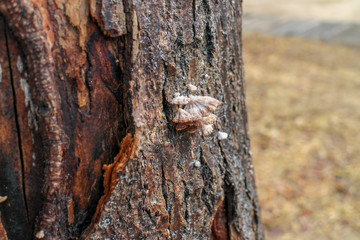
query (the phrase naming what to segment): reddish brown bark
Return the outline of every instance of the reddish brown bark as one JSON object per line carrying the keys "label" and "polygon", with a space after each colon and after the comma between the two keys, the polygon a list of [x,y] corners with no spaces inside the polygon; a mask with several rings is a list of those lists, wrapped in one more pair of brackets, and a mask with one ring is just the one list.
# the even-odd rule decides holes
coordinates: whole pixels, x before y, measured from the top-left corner
{"label": "reddish brown bark", "polygon": [[[76,0],[72,1],[56,0],[5,0],[0,3],[1,20],[0,26],[0,62],[2,71],[0,85],[0,150],[0,195],[9,197],[4,203],[0,203],[1,221],[9,239],[98,239],[242,239],[263,239],[249,147],[241,49],[241,1],[142,1]],[[218,116],[214,132],[207,137],[176,130],[172,119],[176,110],[169,102],[175,92],[187,94],[187,83],[197,85],[199,89],[196,94],[212,96],[222,102],[215,112]],[[215,135],[220,130],[229,134],[229,139],[219,140]]]}

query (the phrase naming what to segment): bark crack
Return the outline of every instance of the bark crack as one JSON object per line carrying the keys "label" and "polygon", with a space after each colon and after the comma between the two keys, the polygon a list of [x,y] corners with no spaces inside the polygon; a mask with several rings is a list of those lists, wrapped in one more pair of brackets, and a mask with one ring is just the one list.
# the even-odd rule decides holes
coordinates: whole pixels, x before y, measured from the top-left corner
{"label": "bark crack", "polygon": [[226,222],[227,232],[230,233],[230,229],[229,225],[232,220],[234,219],[233,212],[233,206],[229,203],[233,202],[234,189],[231,185],[231,180],[228,178],[230,178],[230,174],[228,170],[229,166],[229,164],[222,146],[219,140],[218,143],[223,160],[225,165],[224,170],[225,168],[225,172],[223,176],[223,186],[222,186],[224,194],[224,208],[226,212],[226,217],[227,221]]}
{"label": "bark crack", "polygon": [[189,190],[185,181],[183,179],[182,181],[184,188],[184,199],[185,209],[185,213],[184,217],[186,222],[187,222],[188,225],[189,223],[189,215],[188,202],[188,198],[190,195]]}
{"label": "bark crack", "polygon": [[205,160],[203,154],[203,150],[201,146],[200,148],[200,154],[199,158],[203,167],[202,166],[202,171],[201,175],[203,179],[204,183],[204,186],[201,191],[201,199],[207,208],[208,212],[211,214],[215,211],[212,206],[215,206],[215,202],[211,193],[211,187],[213,183],[213,179],[214,177],[207,162]]}
{"label": "bark crack", "polygon": [[90,66],[86,69],[85,78],[85,85],[88,92],[89,104],[89,115],[91,115],[92,111],[92,93],[90,84],[89,79],[90,79],[93,67],[92,64],[89,54],[89,51],[86,51],[86,59],[89,65]]}
{"label": "bark crack", "polygon": [[193,34],[194,36],[193,38],[195,43],[196,37],[196,29],[195,25],[196,19],[196,0],[193,0],[192,5],[193,22],[192,26],[193,30]]}
{"label": "bark crack", "polygon": [[[169,114],[166,113],[169,113],[170,108],[169,104],[166,100],[166,95],[165,91],[166,79],[165,79],[162,90],[162,98],[163,112],[165,116],[168,123],[172,122],[171,121],[170,117],[169,119]],[[166,69],[166,67],[164,63],[164,68]],[[168,71],[165,71],[165,72],[166,73]],[[166,76],[167,78],[167,73]],[[170,130],[169,127],[168,129]]]}
{"label": "bark crack", "polygon": [[211,27],[211,9],[208,0],[203,0],[204,9],[206,22],[205,26],[205,30],[204,34],[205,38],[205,49],[209,66],[211,67],[213,66],[212,61],[214,57],[215,48],[214,43],[214,38],[213,33]]}
{"label": "bark crack", "polygon": [[166,181],[164,167],[162,162],[161,167],[161,178],[162,176],[161,188],[162,192],[161,190],[165,203],[166,209],[168,215],[169,223],[168,228],[167,228],[170,234],[171,218],[171,211],[169,211],[168,198],[168,196],[166,192]]}
{"label": "bark crack", "polygon": [[166,90],[165,90],[167,82],[167,79],[170,77],[168,67],[165,63],[165,61],[163,61],[163,63],[165,78],[164,83],[162,89],[162,105],[163,109],[162,110],[165,116],[167,122],[166,126],[168,131],[167,132],[169,136],[169,138],[171,138],[175,135],[174,128],[172,124],[172,121],[170,117],[172,114],[172,108],[168,101],[166,99]]}
{"label": "bark crack", "polygon": [[18,141],[19,155],[20,153],[21,177],[22,190],[23,200],[25,205],[27,221],[30,222],[29,216],[29,212],[28,201],[26,197],[26,192],[25,179],[24,175],[25,173],[25,169],[24,156],[22,146],[21,131],[19,121],[19,116],[17,107],[17,103],[15,86],[11,61],[11,56],[8,43],[8,30],[6,21],[4,19],[5,25],[4,34],[7,53],[7,57],[9,62],[9,69],[12,93],[13,95],[13,106],[15,117],[15,122],[17,134]]}

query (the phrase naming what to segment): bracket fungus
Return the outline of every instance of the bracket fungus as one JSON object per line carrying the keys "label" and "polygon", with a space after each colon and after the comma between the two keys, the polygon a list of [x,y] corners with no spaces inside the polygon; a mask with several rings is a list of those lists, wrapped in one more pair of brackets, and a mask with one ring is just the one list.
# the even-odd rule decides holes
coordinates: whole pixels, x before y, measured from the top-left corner
{"label": "bracket fungus", "polygon": [[189,97],[181,95],[182,96],[176,95],[170,102],[171,104],[180,106],[184,106],[183,108],[179,107],[172,121],[177,124],[176,127],[176,131],[185,130],[190,133],[198,133],[205,136],[211,134],[213,130],[213,123],[216,121],[217,117],[213,112],[215,111],[217,107],[220,103],[217,99],[207,96],[196,96],[190,95]]}

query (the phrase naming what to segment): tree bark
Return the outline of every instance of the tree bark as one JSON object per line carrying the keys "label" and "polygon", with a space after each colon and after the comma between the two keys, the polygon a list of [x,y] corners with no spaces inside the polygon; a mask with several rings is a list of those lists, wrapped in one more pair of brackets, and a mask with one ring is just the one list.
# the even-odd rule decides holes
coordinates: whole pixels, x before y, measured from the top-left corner
{"label": "tree bark", "polygon": [[[0,239],[259,239],[263,239],[249,143],[241,47],[241,1],[217,0],[190,1],[86,0],[2,0],[0,4],[0,191],[1,200]],[[170,102],[176,92],[189,95],[188,83],[196,85],[198,89],[195,95],[210,96],[222,102],[215,112],[218,118],[214,125],[215,130],[207,136],[177,130],[173,119],[177,109]],[[226,132],[230,137],[222,140],[216,136],[218,131]]]}

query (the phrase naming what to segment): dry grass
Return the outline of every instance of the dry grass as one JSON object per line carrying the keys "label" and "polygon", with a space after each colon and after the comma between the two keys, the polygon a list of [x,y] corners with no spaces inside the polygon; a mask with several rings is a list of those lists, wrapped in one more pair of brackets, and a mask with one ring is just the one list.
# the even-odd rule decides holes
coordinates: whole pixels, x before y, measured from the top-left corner
{"label": "dry grass", "polygon": [[244,48],[245,72],[247,84],[247,97],[253,155],[263,220],[266,230],[267,239],[318,239],[336,239],[351,240],[360,239],[360,49],[349,48],[341,46],[292,38],[276,38],[258,35],[246,35],[244,39]]}

